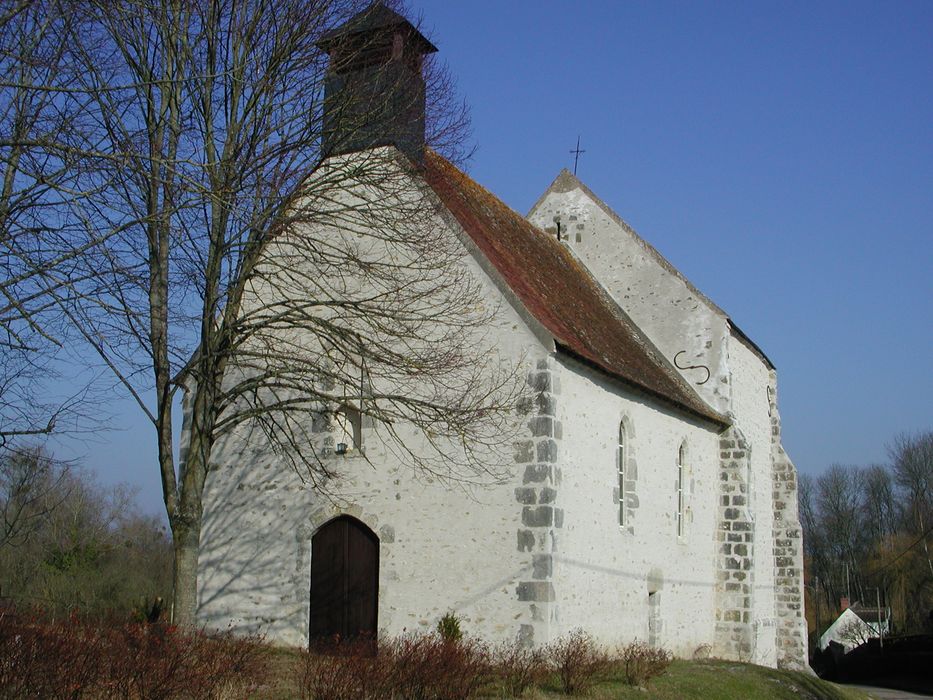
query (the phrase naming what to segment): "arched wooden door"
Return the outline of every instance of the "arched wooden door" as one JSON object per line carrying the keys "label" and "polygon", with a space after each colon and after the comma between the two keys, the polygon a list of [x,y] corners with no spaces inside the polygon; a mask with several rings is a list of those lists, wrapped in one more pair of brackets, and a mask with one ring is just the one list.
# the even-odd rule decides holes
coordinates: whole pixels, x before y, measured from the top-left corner
{"label": "arched wooden door", "polygon": [[379,539],[366,525],[348,516],[341,516],[327,523],[313,536],[311,550],[310,639],[351,639],[361,635],[375,637],[377,628]]}

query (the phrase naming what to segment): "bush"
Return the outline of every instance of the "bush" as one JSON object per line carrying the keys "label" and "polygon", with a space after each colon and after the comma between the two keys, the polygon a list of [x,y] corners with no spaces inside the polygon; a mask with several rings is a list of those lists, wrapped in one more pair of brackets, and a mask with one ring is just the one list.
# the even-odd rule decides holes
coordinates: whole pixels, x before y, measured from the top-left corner
{"label": "bush", "polygon": [[461,620],[454,612],[448,612],[440,619],[437,625],[437,632],[445,642],[460,642],[463,637],[460,624]]}
{"label": "bush", "polygon": [[545,655],[559,678],[562,691],[566,694],[578,694],[586,691],[607,675],[612,665],[611,657],[596,645],[591,636],[581,629],[575,629],[566,636],[559,638],[545,647]]}
{"label": "bush", "polygon": [[623,670],[625,679],[629,685],[638,686],[646,686],[650,679],[662,675],[673,660],[671,653],[665,650],[652,647],[643,642],[637,641],[623,647],[619,652],[618,658]]}
{"label": "bush", "polygon": [[334,640],[315,644],[313,649],[302,653],[301,663],[297,666],[299,697],[303,700],[374,700],[391,696],[390,689],[391,652],[370,639],[348,641]]}
{"label": "bush", "polygon": [[106,644],[96,630],[79,625],[73,620],[55,624],[48,623],[36,612],[21,613],[6,609],[0,613],[0,698],[8,699],[33,697],[53,699],[79,697],[98,685],[101,679],[101,669],[98,660]]}
{"label": "bush", "polygon": [[448,642],[438,635],[407,635],[395,639],[389,647],[393,660],[392,680],[394,692],[407,700],[454,700],[474,697],[490,677],[489,653],[484,645],[474,640],[462,639],[456,642]]}
{"label": "bush", "polygon": [[45,698],[144,698],[148,700],[168,700],[179,698],[198,700],[228,699],[249,696],[266,677],[265,651],[257,638],[235,638],[231,635],[210,635],[203,633],[181,633],[170,627],[122,623],[106,626],[85,624],[73,617],[63,621],[48,620],[39,612],[23,613],[4,611],[0,613],[0,698],[40,697]]}
{"label": "bush", "polygon": [[343,642],[324,647],[316,645],[313,651],[305,654],[299,669],[298,685],[301,700],[382,700],[390,698],[403,698],[407,700],[456,700],[474,698],[489,678],[489,653],[482,644],[470,640],[446,641],[438,634],[424,635],[406,635],[374,645],[370,642]]}
{"label": "bush", "polygon": [[509,697],[520,697],[526,689],[540,682],[548,672],[546,661],[543,650],[527,648],[518,643],[507,643],[496,647],[493,652],[493,665],[496,675],[501,682],[504,690]]}

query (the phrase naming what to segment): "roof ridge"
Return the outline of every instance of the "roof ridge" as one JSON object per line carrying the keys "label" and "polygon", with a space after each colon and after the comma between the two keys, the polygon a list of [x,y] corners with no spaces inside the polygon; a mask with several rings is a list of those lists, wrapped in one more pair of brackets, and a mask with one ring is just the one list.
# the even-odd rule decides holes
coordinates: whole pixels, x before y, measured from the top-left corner
{"label": "roof ridge", "polygon": [[558,345],[570,350],[571,354],[591,363],[607,374],[703,418],[727,426],[729,420],[710,407],[666,361],[650,339],[597,281],[578,257],[436,152],[426,149],[424,178],[476,246],[501,276],[528,313],[542,326]]}
{"label": "roof ridge", "polygon": [[574,188],[567,187],[568,179],[589,198],[628,233],[633,236],[635,240],[667,270],[685,283],[690,291],[696,295],[715,312],[730,320],[730,315],[720,307],[701,291],[675,266],[655,247],[645,239],[626,221],[587,186],[584,182],[564,168],[536,202],[528,214],[529,218],[543,201],[548,194],[567,192]]}

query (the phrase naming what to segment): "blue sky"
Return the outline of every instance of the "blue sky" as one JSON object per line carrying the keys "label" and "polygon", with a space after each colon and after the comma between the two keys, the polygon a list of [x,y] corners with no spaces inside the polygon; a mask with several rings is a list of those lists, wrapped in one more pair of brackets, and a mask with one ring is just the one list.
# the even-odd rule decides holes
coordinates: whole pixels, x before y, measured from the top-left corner
{"label": "blue sky", "polygon": [[562,167],[573,167],[570,152],[580,134],[584,150],[577,175],[755,338],[778,367],[785,445],[801,472],[818,472],[833,462],[864,464],[885,459],[885,443],[896,433],[933,427],[933,3],[595,2],[421,2],[425,22],[472,108],[476,152],[470,174],[523,214]]}
{"label": "blue sky", "polygon": [[[578,176],[731,316],[766,352],[778,368],[785,446],[802,473],[816,473],[833,462],[864,464],[885,460],[884,444],[898,432],[933,428],[933,2],[518,2],[423,0],[412,3],[471,107],[476,154],[467,166],[472,176],[518,211],[525,214],[562,167],[572,167],[571,148],[583,139]],[[114,429],[91,443],[60,445],[61,453],[80,457],[106,481],[124,480],[142,486],[141,504],[156,513],[161,507],[152,435],[133,405],[112,404]]]}

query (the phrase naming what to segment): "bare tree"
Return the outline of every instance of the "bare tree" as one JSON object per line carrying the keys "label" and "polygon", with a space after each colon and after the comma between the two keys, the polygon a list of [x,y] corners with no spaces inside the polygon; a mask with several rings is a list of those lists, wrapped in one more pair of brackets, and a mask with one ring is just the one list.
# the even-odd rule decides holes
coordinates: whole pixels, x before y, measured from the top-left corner
{"label": "bare tree", "polygon": [[[155,431],[164,498],[175,548],[174,615],[179,624],[193,624],[203,490],[217,439],[247,421],[262,428],[274,449],[316,488],[325,488],[329,464],[309,436],[310,415],[328,420],[347,406],[375,421],[415,468],[458,481],[497,478],[486,453],[507,439],[517,385],[477,340],[492,312],[462,262],[463,250],[439,225],[436,199],[417,181],[417,166],[389,147],[322,161],[324,87],[329,59],[318,45],[325,32],[364,8],[359,3],[306,0],[253,0],[241,3],[134,0],[77,4],[72,8],[76,24],[72,39],[73,87],[87,98],[77,187],[83,198],[70,203],[71,220],[98,244],[87,248],[67,281],[51,292],[57,306],[149,418]],[[441,141],[456,152],[463,113],[455,111],[438,120]],[[185,409],[183,462],[176,465],[173,420],[182,393]],[[403,85],[387,82],[378,111],[404,98]],[[425,436],[430,449],[415,451],[401,435],[411,429]],[[429,69],[428,95],[446,87],[442,70]],[[382,38],[352,50],[381,57]]]}
{"label": "bare tree", "polygon": [[4,4],[0,11],[0,449],[11,447],[24,437],[50,434],[57,427],[74,427],[74,420],[80,416],[87,400],[86,390],[75,388],[72,396],[60,399],[42,398],[53,370],[52,359],[67,339],[68,324],[62,322],[58,301],[69,297],[69,285],[76,280],[76,261],[98,242],[102,234],[73,224],[67,211],[86,194],[80,191],[78,144],[88,98],[73,88],[68,47],[73,27],[73,16],[57,0],[22,0]]}
{"label": "bare tree", "polygon": [[133,492],[125,486],[104,487],[96,483],[91,475],[77,467],[55,459],[41,448],[11,450],[0,456],[0,511],[3,517],[3,530],[0,534],[0,588],[4,598],[29,606],[39,604],[51,610],[63,612],[77,609],[86,613],[117,612],[124,616],[141,596],[156,597],[168,593],[171,551],[163,526],[156,518],[139,514],[134,507]]}
{"label": "bare tree", "polygon": [[0,547],[22,545],[39,529],[50,513],[59,503],[59,496],[63,496],[61,486],[68,473],[68,465],[56,463],[40,447],[7,450],[0,454],[0,538]]}
{"label": "bare tree", "polygon": [[895,478],[907,497],[905,512],[907,529],[917,535],[924,551],[931,578],[933,578],[933,559],[930,554],[929,539],[933,530],[933,430],[913,435],[903,434],[896,437],[888,447],[889,456],[892,462]]}
{"label": "bare tree", "polygon": [[[900,631],[922,631],[927,623],[933,583],[933,568],[929,552],[933,499],[933,432],[897,436],[889,446],[890,463],[862,468],[833,466],[817,478],[803,477],[800,482],[800,509],[812,579],[818,579],[824,600],[833,608],[842,594],[851,589],[854,598],[864,599],[864,594],[878,587]],[[848,587],[844,577],[848,569]]]}
{"label": "bare tree", "polygon": [[874,464],[862,470],[863,500],[865,511],[865,525],[871,541],[882,542],[897,532],[899,524],[900,515],[895,491],[896,487],[891,471],[886,466]]}

